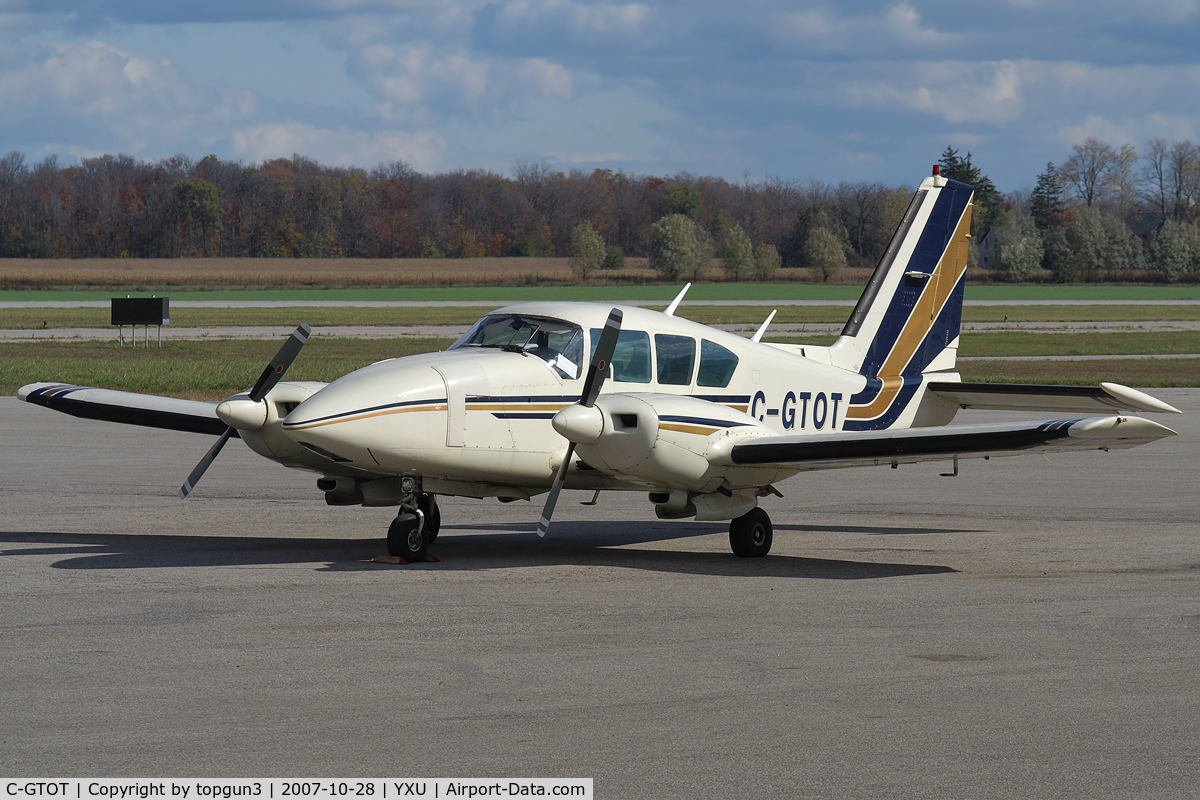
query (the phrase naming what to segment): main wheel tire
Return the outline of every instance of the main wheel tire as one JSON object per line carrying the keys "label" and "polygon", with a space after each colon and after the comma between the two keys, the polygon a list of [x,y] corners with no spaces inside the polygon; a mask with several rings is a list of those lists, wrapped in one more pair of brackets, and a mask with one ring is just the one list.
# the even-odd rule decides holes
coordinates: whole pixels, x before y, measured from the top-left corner
{"label": "main wheel tire", "polygon": [[729,533],[730,544],[734,554],[742,558],[766,556],[769,552],[773,541],[773,527],[768,514],[760,508],[756,507],[749,512],[731,521]]}
{"label": "main wheel tire", "polygon": [[416,514],[409,512],[401,512],[391,524],[387,534],[388,551],[391,556],[399,557],[410,563],[422,562],[428,549],[430,541],[425,529],[420,523],[420,519]]}
{"label": "main wheel tire", "polygon": [[440,508],[434,494],[421,494],[418,499],[418,506],[424,515],[427,536],[429,543],[434,542],[440,530],[441,518]]}

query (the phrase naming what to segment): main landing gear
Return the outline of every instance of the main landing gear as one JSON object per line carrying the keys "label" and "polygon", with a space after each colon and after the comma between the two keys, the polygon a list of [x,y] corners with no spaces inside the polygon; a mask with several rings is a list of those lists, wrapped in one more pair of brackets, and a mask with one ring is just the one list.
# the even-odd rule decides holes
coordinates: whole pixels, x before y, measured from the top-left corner
{"label": "main landing gear", "polygon": [[734,554],[742,558],[766,556],[769,552],[773,541],[773,527],[769,516],[762,508],[756,507],[749,512],[731,521],[729,531],[730,544]]}
{"label": "main landing gear", "polygon": [[440,529],[441,515],[434,495],[422,493],[416,496],[415,503],[402,504],[399,513],[388,529],[387,540],[389,555],[401,558],[410,563],[415,563],[424,560],[429,546],[436,538]]}

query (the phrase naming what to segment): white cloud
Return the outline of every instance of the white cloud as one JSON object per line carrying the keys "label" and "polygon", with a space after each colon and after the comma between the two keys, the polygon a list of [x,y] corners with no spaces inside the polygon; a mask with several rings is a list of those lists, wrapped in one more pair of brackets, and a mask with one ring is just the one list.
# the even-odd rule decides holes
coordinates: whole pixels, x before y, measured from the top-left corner
{"label": "white cloud", "polygon": [[427,131],[412,132],[398,131],[368,132],[346,128],[326,129],[302,123],[265,123],[234,131],[232,135],[233,147],[238,156],[254,161],[291,156],[298,153],[327,165],[368,167],[401,159],[421,172],[435,172],[438,168],[447,143],[438,134]]}
{"label": "white cloud", "polygon": [[572,74],[560,65],[539,57],[521,59],[473,57],[460,47],[439,53],[431,42],[423,42],[399,47],[376,44],[350,55],[353,73],[363,80],[378,100],[376,108],[382,119],[402,125],[435,125],[451,118],[464,116],[499,124],[529,97],[551,97],[565,100],[573,96]]}
{"label": "white cloud", "polygon": [[579,153],[564,153],[556,151],[550,151],[545,154],[550,161],[557,163],[564,163],[577,164],[623,162],[629,160],[628,156],[617,152],[583,154]]}
{"label": "white cloud", "polygon": [[555,97],[565,100],[570,98],[572,93],[572,76],[567,70],[560,66],[541,58],[526,59],[518,68],[518,73],[523,83],[534,89],[543,97]]}
{"label": "white cloud", "polygon": [[487,4],[473,19],[474,35],[489,48],[509,54],[521,53],[533,46],[543,53],[593,54],[603,47],[608,55],[615,51],[638,50],[669,36],[668,27],[680,28],[696,15],[681,14],[676,17],[654,12],[649,5],[642,3],[586,3],[575,0],[507,0],[499,4]]}
{"label": "white cloud", "polygon": [[43,120],[86,120],[102,129],[123,130],[133,121],[144,122],[151,118],[166,130],[198,123],[198,116],[210,121],[235,118],[254,112],[254,100],[245,91],[200,89],[183,78],[167,59],[155,60],[134,56],[97,40],[83,45],[57,44],[24,46],[23,57],[15,69],[0,70],[0,106],[5,107],[3,125],[26,124]]}
{"label": "white cloud", "polygon": [[928,49],[958,47],[965,41],[960,34],[943,33],[923,22],[920,15],[909,3],[898,3],[873,16],[838,16],[823,8],[788,9],[761,17],[764,42],[769,42],[783,52],[833,53],[870,58],[910,56],[916,58],[929,57]]}
{"label": "white cloud", "polygon": [[149,3],[144,0],[0,0],[0,139],[26,150],[54,146],[59,153],[130,152],[151,158],[182,151],[257,159],[301,153],[331,163],[370,164],[399,157],[423,168],[503,168],[517,159],[610,165],[660,173],[818,175],[829,169],[840,179],[888,180],[888,172],[908,176],[897,164],[915,153],[922,166],[948,143],[970,147],[1003,186],[1003,168],[1035,176],[1048,160],[1060,162],[1073,139],[1094,135],[1114,142],[1196,138],[1200,117],[1193,101],[1200,83],[1200,0],[1150,0],[1135,6],[1119,0],[1003,0],[997,4],[952,5],[943,0],[877,0],[869,4],[806,0],[620,2],[615,0],[278,0]]}
{"label": "white cloud", "polygon": [[833,89],[825,92],[826,102],[882,112],[913,111],[936,116],[949,123],[978,123],[999,124],[1012,122],[1021,116],[1025,109],[1020,63],[1009,62],[973,64],[965,62],[900,62],[889,61],[851,65],[825,73],[826,79]]}

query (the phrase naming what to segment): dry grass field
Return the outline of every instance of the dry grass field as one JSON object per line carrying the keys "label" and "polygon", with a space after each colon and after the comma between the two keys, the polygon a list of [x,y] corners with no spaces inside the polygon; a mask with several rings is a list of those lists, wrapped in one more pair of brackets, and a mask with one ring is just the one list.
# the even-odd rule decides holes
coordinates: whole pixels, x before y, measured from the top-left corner
{"label": "dry grass field", "polygon": [[[370,288],[400,286],[510,286],[576,283],[566,258],[513,258],[431,259],[265,259],[243,258],[145,259],[0,259],[0,289],[140,289],[166,287],[261,289],[278,288]],[[593,273],[592,284],[633,284],[654,282],[657,277],[644,258],[626,258],[626,269]],[[869,276],[869,270],[844,270],[836,282],[862,285]],[[722,280],[721,262],[715,261],[698,277],[706,282]],[[779,278],[792,282],[810,282],[807,270],[782,270]]]}

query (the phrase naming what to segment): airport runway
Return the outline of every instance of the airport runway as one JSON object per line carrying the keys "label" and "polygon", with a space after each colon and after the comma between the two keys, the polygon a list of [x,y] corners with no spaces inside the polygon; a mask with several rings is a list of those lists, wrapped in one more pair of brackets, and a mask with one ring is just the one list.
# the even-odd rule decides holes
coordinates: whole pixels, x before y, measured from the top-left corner
{"label": "airport runway", "polygon": [[563,493],[550,541],[531,535],[541,504],[446,500],[436,563],[400,568],[375,565],[389,510],[324,507],[313,477],[271,465],[233,441],[186,503],[174,494],[211,439],[79,420],[0,397],[0,675],[0,773],[15,777],[593,777],[596,798],[1200,798],[1200,497],[1196,466],[1200,433],[1200,389],[1155,392],[1186,414],[1159,418],[1182,435],[1133,451],[964,461],[959,478],[939,477],[948,464],[877,468],[802,476],[780,485],[787,497],[763,501],[776,522],[775,548],[765,560],[735,559],[722,524],[657,521],[640,495],[605,495],[594,509],[577,505],[583,493]]}

